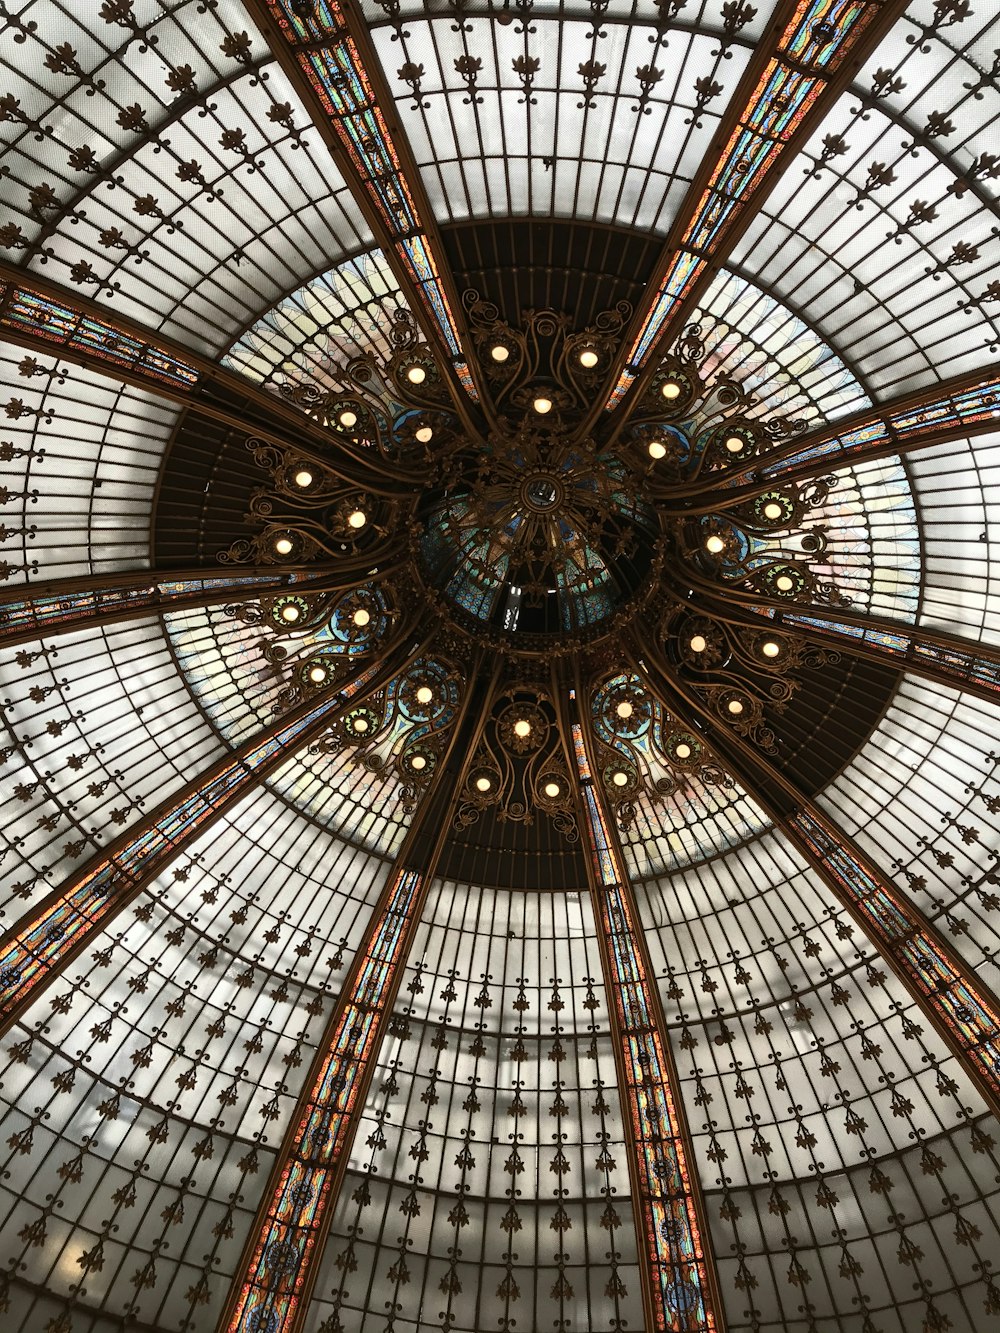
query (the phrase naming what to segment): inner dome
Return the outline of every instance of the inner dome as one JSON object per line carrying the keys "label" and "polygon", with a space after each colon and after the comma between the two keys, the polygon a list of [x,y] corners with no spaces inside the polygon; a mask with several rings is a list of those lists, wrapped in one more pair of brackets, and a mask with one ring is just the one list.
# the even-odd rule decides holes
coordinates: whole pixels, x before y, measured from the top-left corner
{"label": "inner dome", "polygon": [[637,493],[637,479],[617,455],[526,429],[511,439],[495,439],[467,464],[453,487],[425,499],[420,557],[429,582],[443,593],[465,624],[515,635],[596,632],[648,582],[659,528],[654,511]]}

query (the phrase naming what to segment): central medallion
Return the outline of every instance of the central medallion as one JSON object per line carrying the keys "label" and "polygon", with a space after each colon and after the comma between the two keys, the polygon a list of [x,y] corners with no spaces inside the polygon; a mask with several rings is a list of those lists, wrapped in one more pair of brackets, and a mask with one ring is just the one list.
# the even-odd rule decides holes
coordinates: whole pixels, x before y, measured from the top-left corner
{"label": "central medallion", "polygon": [[500,632],[512,646],[527,647],[528,637],[571,633],[593,638],[631,600],[650,577],[659,529],[654,510],[639,498],[637,479],[618,455],[601,451],[590,441],[580,441],[526,425],[509,436],[496,436],[464,461],[447,487],[430,498],[423,511],[424,533],[420,543],[421,561],[427,580],[448,599],[467,628]]}
{"label": "central medallion", "polygon": [[551,475],[540,474],[524,479],[520,492],[522,501],[526,509],[538,513],[544,513],[557,508],[563,497],[563,489],[559,480]]}

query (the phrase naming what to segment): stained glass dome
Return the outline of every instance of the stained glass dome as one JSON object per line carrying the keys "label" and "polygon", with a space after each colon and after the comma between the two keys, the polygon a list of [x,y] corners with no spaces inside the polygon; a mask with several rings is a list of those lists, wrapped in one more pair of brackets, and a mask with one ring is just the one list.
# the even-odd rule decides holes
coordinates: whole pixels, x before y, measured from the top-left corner
{"label": "stained glass dome", "polygon": [[6,390],[0,445],[0,913],[0,1307],[12,1333],[784,1333],[983,1333],[1000,1328],[1000,748],[1000,604],[994,596],[1000,404],[996,202],[1000,16],[978,0],[99,0],[21,0],[3,7],[0,331]]}

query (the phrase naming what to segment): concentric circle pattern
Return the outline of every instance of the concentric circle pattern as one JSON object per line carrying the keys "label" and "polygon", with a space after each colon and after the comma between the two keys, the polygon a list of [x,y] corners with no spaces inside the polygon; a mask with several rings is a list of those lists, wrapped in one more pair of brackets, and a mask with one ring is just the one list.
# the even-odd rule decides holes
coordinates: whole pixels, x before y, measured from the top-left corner
{"label": "concentric circle pattern", "polygon": [[1000,16],[966,0],[461,0],[22,0],[2,7],[0,353],[6,385],[0,447],[0,1102],[0,1309],[12,1333],[1000,1333],[1000,603],[996,580],[1000,434],[997,214]]}

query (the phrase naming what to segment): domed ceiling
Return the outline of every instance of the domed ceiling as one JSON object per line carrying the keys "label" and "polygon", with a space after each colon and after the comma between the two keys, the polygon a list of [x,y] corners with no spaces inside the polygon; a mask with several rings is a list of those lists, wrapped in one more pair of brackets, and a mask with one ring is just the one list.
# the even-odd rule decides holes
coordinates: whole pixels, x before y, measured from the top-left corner
{"label": "domed ceiling", "polygon": [[1000,747],[1000,613],[991,543],[1000,539],[1000,283],[997,215],[1000,19],[982,0],[454,0],[23,0],[3,6],[0,329],[6,396],[0,455],[0,780],[3,798],[0,970],[0,1307],[11,1333],[480,1333],[736,1333],[971,1333],[1000,1328]]}

